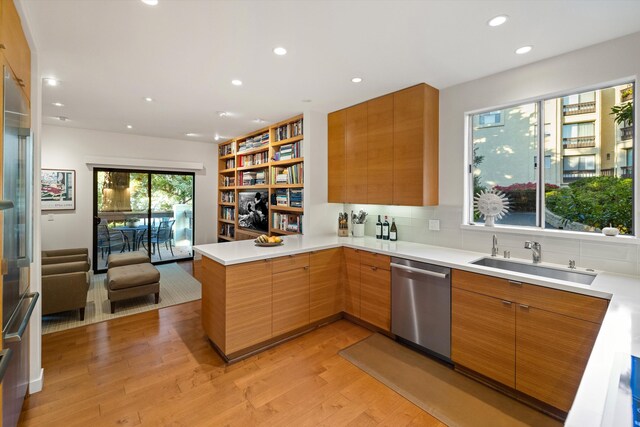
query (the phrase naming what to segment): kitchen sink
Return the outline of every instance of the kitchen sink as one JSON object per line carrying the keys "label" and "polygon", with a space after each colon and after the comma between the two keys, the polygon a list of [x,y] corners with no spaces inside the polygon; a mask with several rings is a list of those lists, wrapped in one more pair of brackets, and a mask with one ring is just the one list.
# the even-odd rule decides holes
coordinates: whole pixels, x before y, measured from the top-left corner
{"label": "kitchen sink", "polygon": [[506,270],[554,279],[578,283],[586,285],[590,285],[596,277],[596,273],[581,272],[543,266],[497,258],[487,257],[471,262],[471,264]]}

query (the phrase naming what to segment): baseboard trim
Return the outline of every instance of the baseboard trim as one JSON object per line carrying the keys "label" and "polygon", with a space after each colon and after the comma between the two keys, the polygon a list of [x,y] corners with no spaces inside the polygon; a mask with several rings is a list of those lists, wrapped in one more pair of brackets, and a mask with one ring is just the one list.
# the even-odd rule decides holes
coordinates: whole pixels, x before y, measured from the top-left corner
{"label": "baseboard trim", "polygon": [[35,379],[30,381],[28,393],[31,394],[37,393],[41,391],[43,387],[44,374],[44,370],[45,369],[41,368],[39,377]]}

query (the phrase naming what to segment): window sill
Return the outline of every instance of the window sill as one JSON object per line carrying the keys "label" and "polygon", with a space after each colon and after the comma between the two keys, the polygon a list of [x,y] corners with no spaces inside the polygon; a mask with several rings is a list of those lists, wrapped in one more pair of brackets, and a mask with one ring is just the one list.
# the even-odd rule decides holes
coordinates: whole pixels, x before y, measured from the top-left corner
{"label": "window sill", "polygon": [[491,233],[519,234],[558,238],[567,239],[593,241],[604,243],[635,244],[640,245],[640,239],[634,236],[630,235],[606,236],[602,234],[580,232],[564,230],[558,230],[542,229],[530,227],[524,227],[501,225],[497,225],[493,227],[487,227],[483,225],[479,225],[461,224],[461,229]]}

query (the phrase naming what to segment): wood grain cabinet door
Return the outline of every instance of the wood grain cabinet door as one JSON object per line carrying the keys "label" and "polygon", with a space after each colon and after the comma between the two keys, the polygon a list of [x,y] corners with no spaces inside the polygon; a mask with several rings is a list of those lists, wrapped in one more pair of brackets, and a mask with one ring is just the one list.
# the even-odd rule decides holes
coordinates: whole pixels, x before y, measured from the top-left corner
{"label": "wood grain cabinet door", "polygon": [[328,114],[328,203],[342,203],[346,202],[346,154],[345,150],[346,138],[345,132],[346,120],[346,110],[339,110]]}
{"label": "wood grain cabinet door", "polygon": [[361,264],[360,274],[361,292],[360,318],[365,321],[386,331],[390,331],[391,311],[391,284],[390,271],[373,266]]}
{"label": "wood grain cabinet door", "polygon": [[226,270],[226,326],[227,336],[225,353],[230,354],[272,338],[271,320],[272,316],[272,273],[270,260],[264,260],[228,266]]}
{"label": "wood grain cabinet door", "polygon": [[309,324],[310,314],[309,266],[305,266],[278,273],[273,275],[273,335],[274,337],[307,325]]}
{"label": "wood grain cabinet door", "polygon": [[13,0],[2,0],[0,19],[0,42],[4,47],[2,51],[11,69],[16,76],[21,87],[27,99],[30,99],[31,61],[31,56],[30,49],[22,28],[21,21]]}
{"label": "wood grain cabinet door", "polygon": [[536,308],[518,304],[516,308],[516,389],[566,412],[570,409],[597,335],[600,325],[595,323],[562,315]]}
{"label": "wood grain cabinet door", "polygon": [[310,260],[310,322],[315,322],[339,313],[343,310],[343,294],[341,285],[342,261],[342,248],[331,249],[311,252],[309,260]]}
{"label": "wood grain cabinet door", "polygon": [[511,302],[454,288],[452,292],[452,345],[451,354],[454,362],[510,387],[515,387],[515,333],[515,304]]}
{"label": "wood grain cabinet door", "polygon": [[347,313],[359,318],[360,316],[360,254],[358,250],[349,248],[344,248],[345,267],[344,274],[344,311]]}
{"label": "wood grain cabinet door", "polygon": [[367,204],[382,204],[389,205],[393,203],[393,135],[394,113],[394,102],[393,93],[367,102],[368,113],[367,126]]}
{"label": "wood grain cabinet door", "polygon": [[363,103],[346,109],[346,198],[345,202],[352,203],[368,203],[367,198],[367,103]]}

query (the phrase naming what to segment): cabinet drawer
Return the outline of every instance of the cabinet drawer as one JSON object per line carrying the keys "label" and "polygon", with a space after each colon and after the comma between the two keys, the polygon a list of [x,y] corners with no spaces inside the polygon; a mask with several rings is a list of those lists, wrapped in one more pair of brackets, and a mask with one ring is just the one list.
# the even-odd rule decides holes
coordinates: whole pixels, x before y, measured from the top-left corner
{"label": "cabinet drawer", "polygon": [[272,260],[272,270],[273,274],[286,271],[292,270],[309,266],[309,253],[304,253],[302,254],[294,255],[290,255],[276,258]]}
{"label": "cabinet drawer", "polygon": [[390,270],[390,256],[364,251],[360,251],[360,261],[362,265],[373,266],[385,270]]}
{"label": "cabinet drawer", "polygon": [[608,301],[604,299],[555,289],[548,288],[541,286],[524,284],[522,287],[522,292],[517,302],[521,304],[534,307],[575,318],[601,324],[608,306]]}
{"label": "cabinet drawer", "polygon": [[518,302],[524,285],[520,282],[473,273],[460,270],[452,270],[452,287],[478,293],[503,300]]}

